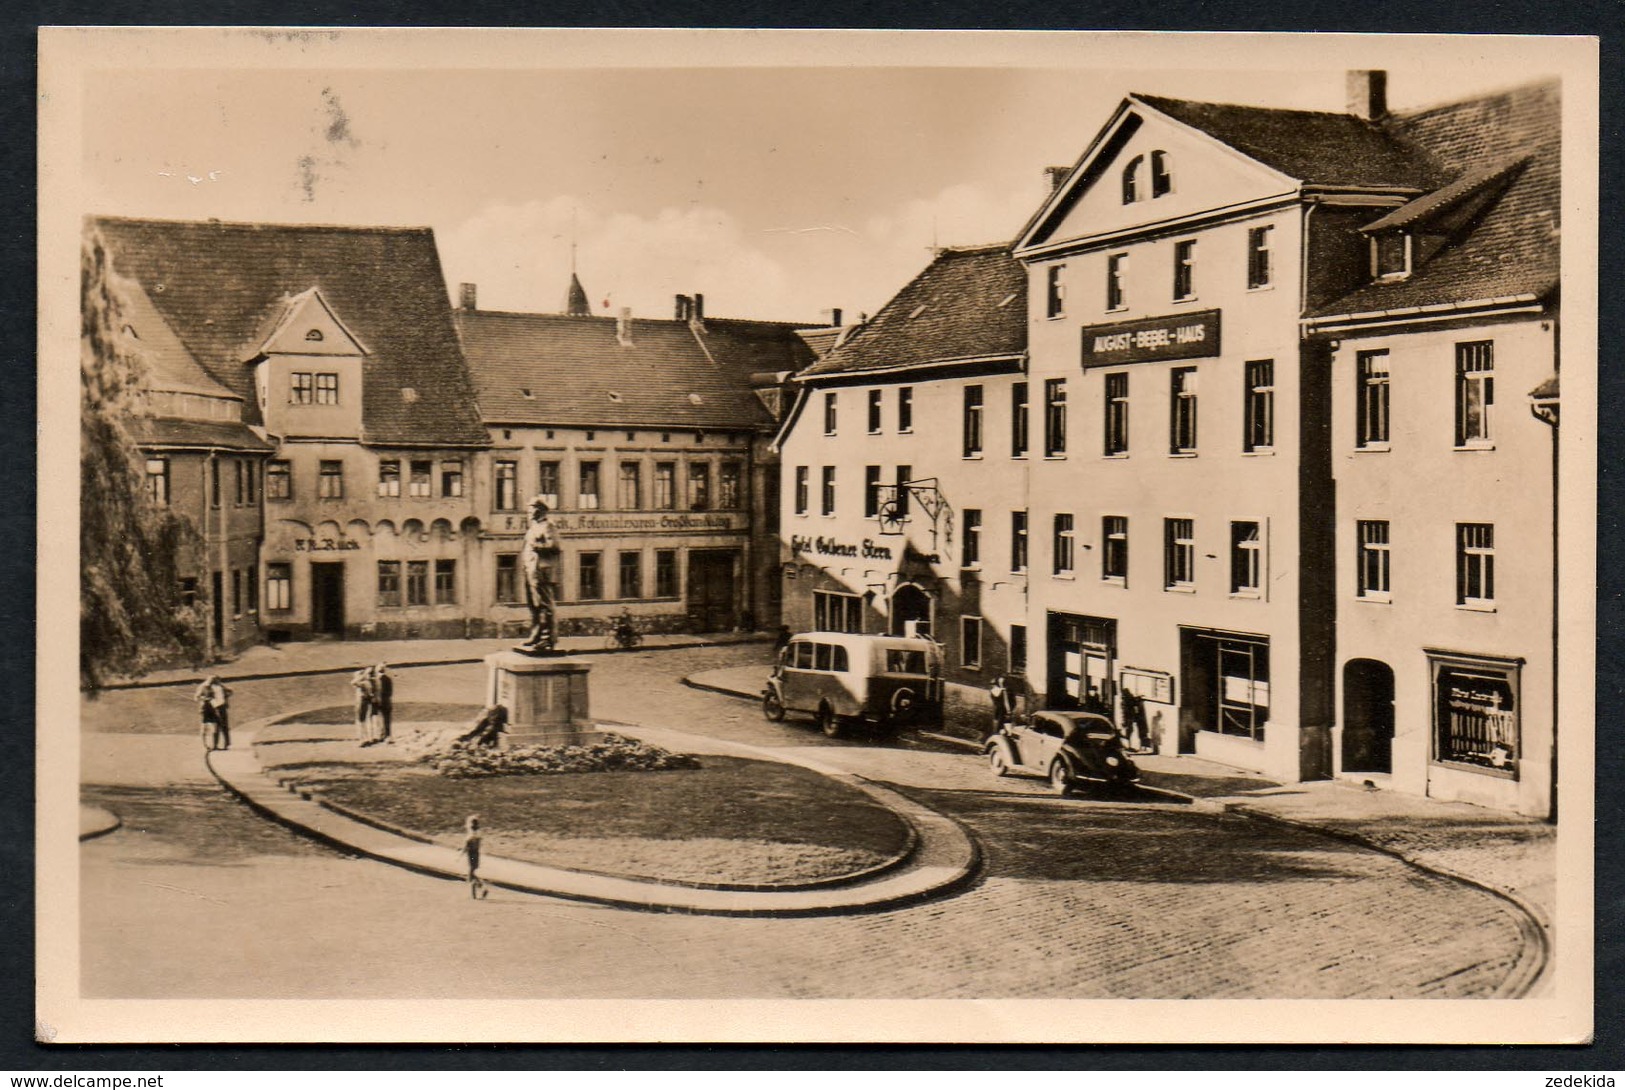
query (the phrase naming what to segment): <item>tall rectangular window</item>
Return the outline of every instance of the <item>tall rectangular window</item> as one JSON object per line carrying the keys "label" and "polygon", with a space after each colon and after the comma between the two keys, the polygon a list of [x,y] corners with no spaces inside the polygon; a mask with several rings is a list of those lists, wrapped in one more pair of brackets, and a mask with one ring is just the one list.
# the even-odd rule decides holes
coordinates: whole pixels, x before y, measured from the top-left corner
{"label": "tall rectangular window", "polygon": [[1104,426],[1104,452],[1108,457],[1126,454],[1129,450],[1129,372],[1113,372],[1104,376],[1105,409]]}
{"label": "tall rectangular window", "polygon": [[235,458],[231,460],[233,468],[235,485],[234,500],[234,506],[244,506],[247,501],[247,463],[245,459]]}
{"label": "tall rectangular window", "polygon": [[1487,444],[1492,438],[1492,413],[1494,400],[1493,341],[1460,343],[1456,347],[1456,446],[1461,447]]}
{"label": "tall rectangular window", "polygon": [[824,411],[824,435],[834,435],[837,431],[837,393],[832,392],[825,392],[823,405]]}
{"label": "tall rectangular window", "polygon": [[618,596],[623,599],[634,599],[642,597],[641,551],[628,550],[619,552],[618,563]]}
{"label": "tall rectangular window", "polygon": [[1064,379],[1047,379],[1045,383],[1045,427],[1044,431],[1045,455],[1049,457],[1058,456],[1066,452],[1066,387]]}
{"label": "tall rectangular window", "polygon": [[344,495],[343,463],[339,460],[324,460],[319,463],[318,496],[323,499],[341,499]]}
{"label": "tall rectangular window", "polygon": [[245,503],[251,505],[258,503],[257,490],[257,464],[254,460],[244,459],[243,463],[245,474],[246,494]]}
{"label": "tall rectangular window", "polygon": [[825,465],[822,469],[821,512],[825,516],[834,514],[836,501],[835,492],[836,468]]}
{"label": "tall rectangular window", "polygon": [[1029,387],[1027,382],[1015,382],[1011,388],[1011,456],[1017,458],[1024,458],[1028,453],[1030,445]]}
{"label": "tall rectangular window", "polygon": [[865,466],[864,503],[864,516],[868,518],[877,517],[880,507],[881,467],[876,465]]}
{"label": "tall rectangular window", "polygon": [[293,404],[312,404],[314,387],[312,374],[308,372],[293,372],[290,376],[290,394],[289,401]]}
{"label": "tall rectangular window", "polygon": [[518,509],[517,470],[517,462],[512,460],[496,460],[494,464],[494,476],[493,509],[497,511],[514,511]]}
{"label": "tall rectangular window", "polygon": [[1027,629],[1025,625],[1013,623],[1010,627],[1009,644],[1009,668],[1011,673],[1021,674],[1027,666]]}
{"label": "tall rectangular window", "polygon": [[462,460],[448,460],[441,463],[440,494],[441,498],[461,498],[464,492],[464,469]]}
{"label": "tall rectangular window", "polygon": [[339,385],[337,373],[315,373],[315,404],[337,405],[339,401]]}
{"label": "tall rectangular window", "polygon": [[[654,486],[654,507],[660,510],[670,510],[675,508],[675,490],[676,464],[671,462],[662,462],[655,465]],[[800,467],[803,473],[805,467]]]}
{"label": "tall rectangular window", "polygon": [[794,496],[794,514],[803,515],[808,512],[810,503],[809,490],[809,466],[796,466],[795,471]]}
{"label": "tall rectangular window", "polygon": [[268,610],[282,611],[290,609],[292,596],[291,587],[292,573],[291,564],[284,562],[274,562],[267,565],[266,598],[266,606]]}
{"label": "tall rectangular window", "polygon": [[414,498],[429,498],[432,494],[432,462],[428,461],[412,460],[409,465],[409,495]]}
{"label": "tall rectangular window", "polygon": [[209,466],[209,482],[210,504],[212,508],[219,508],[221,504],[221,468],[222,460],[219,456],[210,457]]}
{"label": "tall rectangular window", "polygon": [[963,667],[972,669],[981,667],[982,653],[982,618],[973,616],[961,617],[960,627],[961,645],[961,662]]}
{"label": "tall rectangular window", "polygon": [[597,552],[583,552],[578,555],[578,599],[584,601],[601,599],[603,595],[602,568],[602,554]]}
{"label": "tall rectangular window", "polygon": [[1390,572],[1390,525],[1388,521],[1362,521],[1356,521],[1356,592],[1358,597],[1382,601],[1388,601],[1391,593]]}
{"label": "tall rectangular window", "polygon": [[248,566],[245,572],[245,590],[247,601],[247,609],[250,614],[257,614],[259,609],[259,571],[258,564]]}
{"label": "tall rectangular window", "polygon": [[168,507],[170,502],[170,464],[167,458],[160,457],[146,459],[145,485],[148,498],[155,506]]}
{"label": "tall rectangular window", "polygon": [[1272,281],[1271,236],[1274,228],[1268,225],[1249,229],[1248,244],[1247,287],[1252,288],[1267,287]]}
{"label": "tall rectangular window", "polygon": [[1197,445],[1197,388],[1195,368],[1176,368],[1171,371],[1170,402],[1171,411],[1170,428],[1170,451],[1177,454],[1195,453]]}
{"label": "tall rectangular window", "polygon": [[1113,582],[1126,583],[1128,571],[1128,519],[1124,516],[1104,516],[1102,520],[1102,579]]}
{"label": "tall rectangular window", "polygon": [[698,511],[708,510],[711,505],[711,465],[705,462],[690,462],[687,467],[688,493],[688,509]]}
{"label": "tall rectangular window", "polygon": [[894,499],[896,514],[900,517],[907,517],[910,509],[910,496],[907,485],[913,478],[911,465],[898,465],[895,469],[895,495]]}
{"label": "tall rectangular window", "polygon": [[1252,360],[1244,364],[1244,449],[1249,452],[1267,450],[1273,448],[1274,430],[1273,360]]}
{"label": "tall rectangular window", "polygon": [[453,604],[457,602],[456,560],[451,558],[434,560],[434,599],[437,604]]}
{"label": "tall rectangular window", "polygon": [[618,464],[619,480],[619,506],[621,510],[632,511],[640,510],[642,506],[641,475],[641,463],[623,460]]}
{"label": "tall rectangular window", "polygon": [[1011,518],[1011,571],[1017,573],[1026,572],[1028,565],[1028,512],[1024,511],[1012,511]]}
{"label": "tall rectangular window", "polygon": [[495,595],[497,603],[512,604],[520,601],[520,586],[518,574],[518,554],[509,553],[496,555],[495,580]]}
{"label": "tall rectangular window", "polygon": [[862,632],[862,601],[860,596],[836,592],[814,591],[812,595],[813,601],[813,631],[858,633]]}
{"label": "tall rectangular window", "polygon": [[1107,258],[1106,293],[1106,310],[1118,310],[1126,307],[1126,287],[1125,282],[1128,259],[1127,253],[1111,254]]}
{"label": "tall rectangular window", "polygon": [[679,593],[677,550],[663,549],[655,552],[655,596],[662,598],[675,598]]}
{"label": "tall rectangular window", "polygon": [[550,510],[556,510],[560,507],[562,467],[559,462],[554,460],[538,461],[538,477],[537,494],[548,506]]}
{"label": "tall rectangular window", "polygon": [[401,468],[399,460],[384,460],[379,463],[379,476],[377,493],[379,497],[390,498],[398,498],[401,494]]}
{"label": "tall rectangular window", "polygon": [[718,496],[718,508],[725,510],[734,510],[744,506],[742,466],[739,462],[725,461],[719,465]]}
{"label": "tall rectangular window", "polygon": [[897,408],[898,428],[899,432],[907,433],[912,431],[912,408],[913,394],[912,387],[904,387],[898,388],[897,397]]}
{"label": "tall rectangular window", "polygon": [[1262,590],[1262,545],[1260,524],[1256,522],[1231,522],[1230,589],[1231,594],[1246,596],[1257,596]]}
{"label": "tall rectangular window", "polygon": [[1063,277],[1065,267],[1064,263],[1048,266],[1046,276],[1046,318],[1058,318],[1064,316],[1064,301],[1065,295]]}
{"label": "tall rectangular window", "polygon": [[1493,604],[1495,596],[1494,573],[1494,528],[1492,524],[1457,524],[1457,603],[1466,606],[1486,607]]}
{"label": "tall rectangular window", "polygon": [[1195,580],[1194,524],[1192,519],[1172,518],[1165,520],[1165,588],[1193,588]]}
{"label": "tall rectangular window", "polygon": [[1356,359],[1356,398],[1357,420],[1356,447],[1385,447],[1390,441],[1390,379],[1389,356],[1387,349],[1359,352]]}
{"label": "tall rectangular window", "polygon": [[231,611],[234,618],[241,617],[243,612],[243,605],[242,580],[243,572],[239,569],[231,569]]}
{"label": "tall rectangular window", "polygon": [[601,464],[596,461],[582,461],[578,467],[578,485],[577,502],[579,510],[598,510],[601,505]]}
{"label": "tall rectangular window", "polygon": [[967,568],[979,567],[982,512],[978,509],[964,509],[962,517],[962,544],[963,552],[962,567]]}
{"label": "tall rectangular window", "polygon": [[266,474],[266,496],[268,500],[290,500],[293,494],[290,462],[283,460],[275,460],[267,463]]}
{"label": "tall rectangular window", "polygon": [[379,606],[401,606],[401,562],[396,560],[380,560],[377,565],[377,602]]}
{"label": "tall rectangular window", "polygon": [[963,395],[962,443],[962,454],[966,457],[981,456],[983,449],[983,403],[984,391],[980,384],[964,386]]}
{"label": "tall rectangular window", "polygon": [[1058,513],[1054,516],[1053,527],[1053,572],[1057,575],[1072,575],[1075,564],[1074,537],[1074,522],[1073,515],[1069,513]]}
{"label": "tall rectangular window", "polygon": [[419,606],[429,604],[429,566],[427,560],[414,560],[407,562],[406,583],[406,605]]}
{"label": "tall rectangular window", "polygon": [[867,392],[867,429],[870,434],[877,434],[881,432],[883,427],[882,419],[883,405],[883,389],[872,389]]}
{"label": "tall rectangular window", "polygon": [[1173,281],[1173,298],[1177,301],[1194,298],[1194,257],[1196,246],[1196,240],[1183,240],[1175,243],[1174,252]]}

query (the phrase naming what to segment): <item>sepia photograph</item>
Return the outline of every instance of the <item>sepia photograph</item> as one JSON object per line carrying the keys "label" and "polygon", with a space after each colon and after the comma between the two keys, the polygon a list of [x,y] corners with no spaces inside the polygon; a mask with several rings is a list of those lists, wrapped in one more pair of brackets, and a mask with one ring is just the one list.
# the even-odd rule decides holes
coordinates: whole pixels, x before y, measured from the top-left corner
{"label": "sepia photograph", "polygon": [[1580,1043],[1592,1033],[1598,46],[1588,38],[1078,33],[61,28],[40,31],[40,231],[39,1040],[80,1043],[517,1041]]}

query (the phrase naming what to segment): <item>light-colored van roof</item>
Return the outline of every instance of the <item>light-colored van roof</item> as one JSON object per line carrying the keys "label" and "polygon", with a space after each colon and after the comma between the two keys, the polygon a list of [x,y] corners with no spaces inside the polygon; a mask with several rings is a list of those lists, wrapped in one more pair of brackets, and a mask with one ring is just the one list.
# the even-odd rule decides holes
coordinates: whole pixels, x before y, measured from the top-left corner
{"label": "light-colored van roof", "polygon": [[878,646],[888,648],[924,650],[938,646],[931,638],[922,636],[904,636],[826,632],[807,632],[794,635],[793,640],[807,640],[853,648]]}

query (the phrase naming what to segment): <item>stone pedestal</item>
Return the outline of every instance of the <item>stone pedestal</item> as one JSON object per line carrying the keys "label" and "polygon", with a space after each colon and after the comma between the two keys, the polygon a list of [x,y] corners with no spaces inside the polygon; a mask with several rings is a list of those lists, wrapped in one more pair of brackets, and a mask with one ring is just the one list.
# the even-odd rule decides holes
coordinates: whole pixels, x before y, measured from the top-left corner
{"label": "stone pedestal", "polygon": [[503,651],[485,657],[489,672],[488,703],[505,705],[510,715],[503,745],[585,745],[602,735],[589,716],[588,680],[589,664],[580,660],[549,656],[535,657],[515,651]]}

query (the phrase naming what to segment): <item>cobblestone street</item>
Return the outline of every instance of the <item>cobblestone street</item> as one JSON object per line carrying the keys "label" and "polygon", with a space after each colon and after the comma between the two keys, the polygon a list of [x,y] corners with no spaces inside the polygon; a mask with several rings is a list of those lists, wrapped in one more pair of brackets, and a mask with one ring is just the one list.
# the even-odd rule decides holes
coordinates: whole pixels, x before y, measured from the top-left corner
{"label": "cobblestone street", "polygon": [[[202,765],[187,689],[150,689],[106,694],[83,709],[85,799],[120,815],[124,828],[83,846],[83,993],[88,997],[490,997],[886,997],[1458,997],[1495,995],[1528,951],[1514,908],[1486,892],[1417,871],[1397,859],[1310,831],[1203,812],[1149,794],[1124,802],[1052,797],[1038,780],[995,780],[978,757],[871,739],[829,741],[805,724],[770,724],[745,702],[681,685],[687,673],[766,659],[763,646],[640,652],[593,659],[593,702],[598,717],[772,747],[818,747],[820,760],[899,789],[964,824],[984,852],[983,874],[959,895],[892,911],[814,919],[730,919],[637,913],[498,891],[487,903],[470,903],[461,887],[341,854],[267,823],[220,790]],[[239,682],[233,702],[239,725],[273,713],[347,702],[348,679],[338,675]],[[475,704],[482,697],[483,670],[468,665],[401,670],[396,699]]]}

